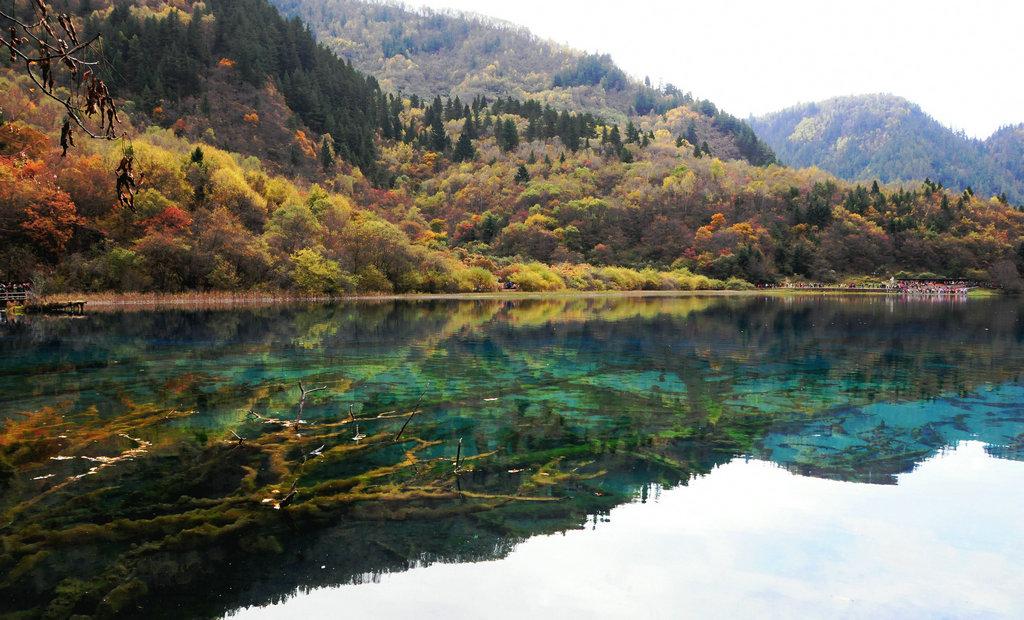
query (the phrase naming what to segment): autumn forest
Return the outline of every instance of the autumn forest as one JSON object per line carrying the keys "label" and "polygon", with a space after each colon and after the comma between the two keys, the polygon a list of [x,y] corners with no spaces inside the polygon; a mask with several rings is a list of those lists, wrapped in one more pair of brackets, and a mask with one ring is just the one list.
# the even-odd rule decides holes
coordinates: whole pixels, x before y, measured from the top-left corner
{"label": "autumn forest", "polygon": [[[1024,212],[1003,194],[989,195],[923,178],[910,183],[845,182],[817,168],[787,168],[746,123],[674,86],[634,82],[602,56],[547,50],[523,33],[452,16],[410,15],[434,21],[438,34],[430,40],[415,40],[402,29],[403,12],[339,16],[350,29],[378,33],[374,49],[408,69],[417,53],[455,62],[468,44],[491,50],[494,60],[476,54],[475,78],[433,90],[364,72],[332,37],[262,0],[149,0],[131,3],[100,0],[56,0],[46,4],[75,27],[89,70],[102,77],[119,112],[116,132],[92,140],[79,131],[68,145],[68,107],[82,78],[56,65],[52,85],[12,55],[0,73],[0,281],[31,281],[40,293],[87,292],[265,291],[307,295],[493,291],[504,285],[527,291],[743,288],[792,281],[838,282],[903,276],[977,279],[1020,290],[1024,255]],[[19,1],[3,29],[4,46],[39,19],[40,3]],[[529,83],[512,66],[511,44],[533,46]],[[123,183],[124,162],[132,166],[131,188]],[[360,3],[339,3],[340,12]]]}

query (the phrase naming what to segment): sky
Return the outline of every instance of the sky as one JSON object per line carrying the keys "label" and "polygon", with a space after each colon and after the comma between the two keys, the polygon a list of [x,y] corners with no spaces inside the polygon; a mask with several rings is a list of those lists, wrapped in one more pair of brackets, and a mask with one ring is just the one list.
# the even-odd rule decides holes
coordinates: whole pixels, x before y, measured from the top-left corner
{"label": "sky", "polygon": [[740,118],[768,113],[795,105],[846,95],[888,93],[910,99],[943,125],[983,140],[1000,127],[1024,122],[1024,46],[1019,38],[1024,19],[1024,3],[1017,0],[935,0],[925,3],[914,0],[629,0],[405,0],[409,8],[456,9],[491,16],[528,27],[535,35],[582,51],[610,54],[620,67],[635,78],[650,77],[653,84],[670,83]]}

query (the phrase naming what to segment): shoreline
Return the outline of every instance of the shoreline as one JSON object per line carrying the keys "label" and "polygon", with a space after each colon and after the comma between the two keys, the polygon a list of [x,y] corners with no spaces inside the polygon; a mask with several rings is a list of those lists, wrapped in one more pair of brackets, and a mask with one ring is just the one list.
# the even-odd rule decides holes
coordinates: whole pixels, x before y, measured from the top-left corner
{"label": "shoreline", "polygon": [[623,297],[754,296],[810,296],[867,295],[924,298],[963,298],[997,296],[999,291],[976,289],[964,294],[910,292],[880,288],[849,288],[845,287],[791,288],[778,287],[746,290],[644,290],[622,291],[588,291],[570,290],[539,292],[505,291],[472,293],[402,294],[376,294],[333,296],[305,296],[265,293],[242,294],[229,292],[175,293],[92,293],[47,295],[34,301],[33,305],[76,302],[84,302],[89,309],[111,310],[124,309],[150,309],[184,307],[208,308],[247,307],[278,305],[400,301],[405,300],[505,300],[574,297],[580,298]]}

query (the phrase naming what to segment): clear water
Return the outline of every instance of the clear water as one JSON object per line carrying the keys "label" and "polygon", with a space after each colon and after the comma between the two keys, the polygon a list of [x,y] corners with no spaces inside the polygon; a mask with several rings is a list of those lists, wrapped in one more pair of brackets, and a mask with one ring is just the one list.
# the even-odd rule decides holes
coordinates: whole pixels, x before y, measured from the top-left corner
{"label": "clear water", "polygon": [[365,576],[366,583],[320,588],[272,606],[239,610],[231,618],[306,618],[326,609],[342,609],[353,617],[594,618],[752,618],[968,618],[1019,617],[1024,607],[1020,586],[1021,557],[1024,552],[1024,493],[1006,493],[1024,477],[1024,463],[991,458],[981,442],[968,442],[925,461],[915,472],[900,475],[896,486],[853,484],[794,475],[763,461],[734,460],[682,487],[655,490],[645,503],[625,504],[573,531],[530,538],[501,561],[432,565],[398,573]]}
{"label": "clear water", "polygon": [[236,309],[91,313],[83,319],[35,319],[6,325],[0,345],[3,505],[0,595],[14,611],[208,618],[226,614],[296,617],[326,605],[388,617],[677,616],[1019,617],[1024,610],[1021,588],[1024,461],[1024,326],[1019,299],[913,301],[890,297],[662,297],[658,296],[364,303]]}

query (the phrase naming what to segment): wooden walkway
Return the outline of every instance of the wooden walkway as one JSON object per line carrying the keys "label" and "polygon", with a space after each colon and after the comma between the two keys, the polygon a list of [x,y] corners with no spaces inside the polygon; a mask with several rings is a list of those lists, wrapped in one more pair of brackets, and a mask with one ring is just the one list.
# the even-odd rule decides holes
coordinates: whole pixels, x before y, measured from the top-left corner
{"label": "wooden walkway", "polygon": [[85,301],[69,301],[67,302],[58,302],[42,304],[26,304],[24,310],[26,314],[61,314],[80,315],[84,314],[84,309]]}
{"label": "wooden walkway", "polygon": [[85,301],[74,301],[43,303],[33,303],[34,294],[30,291],[6,291],[0,294],[0,310],[9,303],[13,303],[21,305],[25,314],[59,314],[80,315],[84,314]]}
{"label": "wooden walkway", "polygon": [[0,304],[4,304],[7,302],[23,302],[28,301],[31,296],[31,291],[6,291],[1,293],[0,294]]}

